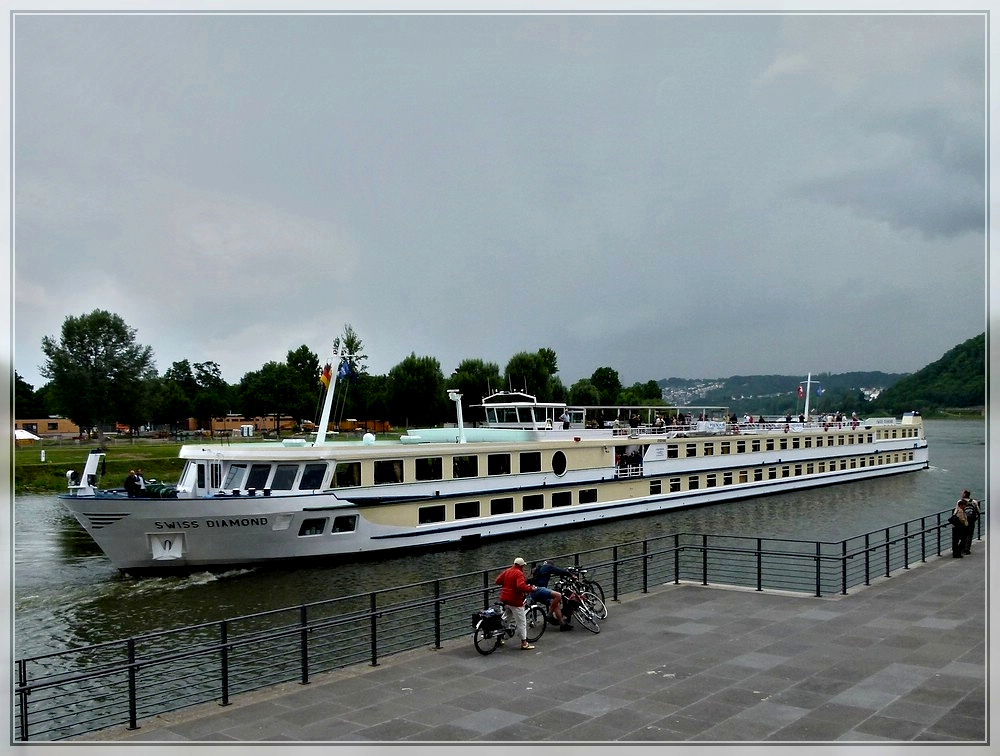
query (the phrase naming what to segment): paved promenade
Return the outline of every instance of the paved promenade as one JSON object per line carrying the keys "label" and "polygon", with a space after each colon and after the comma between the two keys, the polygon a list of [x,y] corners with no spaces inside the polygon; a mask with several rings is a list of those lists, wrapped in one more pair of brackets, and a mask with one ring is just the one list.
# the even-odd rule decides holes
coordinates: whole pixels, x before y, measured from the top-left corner
{"label": "paved promenade", "polygon": [[530,652],[510,643],[486,658],[475,652],[470,635],[446,643],[442,649],[424,648],[385,658],[379,667],[364,665],[316,677],[308,686],[292,683],[235,697],[230,705],[207,704],[142,721],[135,732],[119,727],[76,740],[124,743],[159,742],[329,742],[341,744],[544,741],[551,743],[653,742],[778,743],[940,742],[966,745],[962,753],[986,752],[986,542],[976,541],[972,556],[936,558],[840,597],[821,598],[684,584],[668,585],[609,604],[610,614],[597,636],[581,628],[561,633],[550,628]]}

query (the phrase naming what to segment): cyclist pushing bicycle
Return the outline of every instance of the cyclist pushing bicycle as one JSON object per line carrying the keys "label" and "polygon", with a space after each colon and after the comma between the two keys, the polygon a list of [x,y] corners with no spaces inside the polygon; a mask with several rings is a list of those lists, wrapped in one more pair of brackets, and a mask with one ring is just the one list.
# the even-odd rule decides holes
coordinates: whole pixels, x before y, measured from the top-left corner
{"label": "cyclist pushing bicycle", "polygon": [[561,610],[562,600],[562,594],[558,591],[548,588],[548,581],[552,575],[568,576],[573,574],[568,570],[554,566],[550,561],[546,560],[534,567],[531,576],[531,581],[537,587],[531,594],[532,599],[549,607],[549,611],[554,619],[554,623],[559,625],[561,631],[569,631],[573,629],[568,618],[564,617]]}
{"label": "cyclist pushing bicycle", "polygon": [[520,557],[516,557],[512,566],[501,572],[494,582],[501,587],[499,599],[503,605],[504,619],[513,616],[517,634],[521,642],[521,650],[530,650],[535,647],[527,642],[526,636],[527,632],[524,603],[525,596],[533,592],[536,587],[527,583],[524,576],[525,560]]}

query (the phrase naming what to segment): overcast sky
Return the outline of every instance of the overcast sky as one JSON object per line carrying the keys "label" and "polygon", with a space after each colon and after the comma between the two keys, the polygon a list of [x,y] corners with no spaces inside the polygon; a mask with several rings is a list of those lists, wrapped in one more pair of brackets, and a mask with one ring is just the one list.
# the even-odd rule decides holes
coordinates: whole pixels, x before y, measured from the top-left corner
{"label": "overcast sky", "polygon": [[14,22],[14,366],[29,383],[41,387],[42,336],[59,336],[64,318],[102,308],[120,315],[153,350],[160,375],[175,361],[216,361],[229,383],[304,344],[325,361],[333,339],[350,323],[364,342],[370,373],[383,374],[412,353],[437,358],[446,377],[467,357],[504,365],[515,352],[552,348],[566,386],[608,365],[625,381],[741,374],[917,370],[985,329],[986,31],[984,15],[236,15],[111,15],[16,15]]}

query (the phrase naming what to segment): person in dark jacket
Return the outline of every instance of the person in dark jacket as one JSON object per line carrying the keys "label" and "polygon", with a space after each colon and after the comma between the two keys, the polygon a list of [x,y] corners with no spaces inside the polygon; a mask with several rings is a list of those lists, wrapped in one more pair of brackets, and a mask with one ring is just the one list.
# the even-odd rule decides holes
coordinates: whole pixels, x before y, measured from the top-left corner
{"label": "person in dark jacket", "polygon": [[555,623],[559,625],[561,631],[568,631],[574,629],[561,611],[562,597],[561,593],[547,587],[551,575],[570,575],[570,571],[554,566],[547,560],[534,568],[531,577],[531,581],[536,587],[530,596],[535,600],[548,606]]}
{"label": "person in dark jacket", "polygon": [[124,484],[125,491],[129,497],[133,497],[137,496],[140,490],[139,480],[136,474],[135,470],[130,470],[128,475],[125,479]]}
{"label": "person in dark jacket", "polygon": [[972,498],[969,490],[963,490],[962,497],[956,504],[956,508],[961,507],[965,514],[967,523],[962,541],[962,554],[967,555],[971,554],[971,547],[975,532],[975,525],[980,515],[980,505],[978,501]]}
{"label": "person in dark jacket", "polygon": [[505,618],[513,617],[517,634],[521,641],[521,650],[530,650],[535,647],[527,642],[526,635],[527,630],[524,603],[525,596],[533,592],[535,586],[528,584],[524,577],[525,560],[520,557],[516,557],[512,566],[501,572],[494,582],[501,587],[499,598],[502,604]]}

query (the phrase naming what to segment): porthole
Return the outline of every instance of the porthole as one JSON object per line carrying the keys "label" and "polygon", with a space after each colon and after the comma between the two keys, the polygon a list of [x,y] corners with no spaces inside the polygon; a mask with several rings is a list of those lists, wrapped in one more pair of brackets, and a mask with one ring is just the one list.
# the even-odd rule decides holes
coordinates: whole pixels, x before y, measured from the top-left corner
{"label": "porthole", "polygon": [[565,474],[567,467],[566,455],[561,451],[557,451],[553,454],[552,461],[552,467],[553,471],[557,476],[561,476]]}

